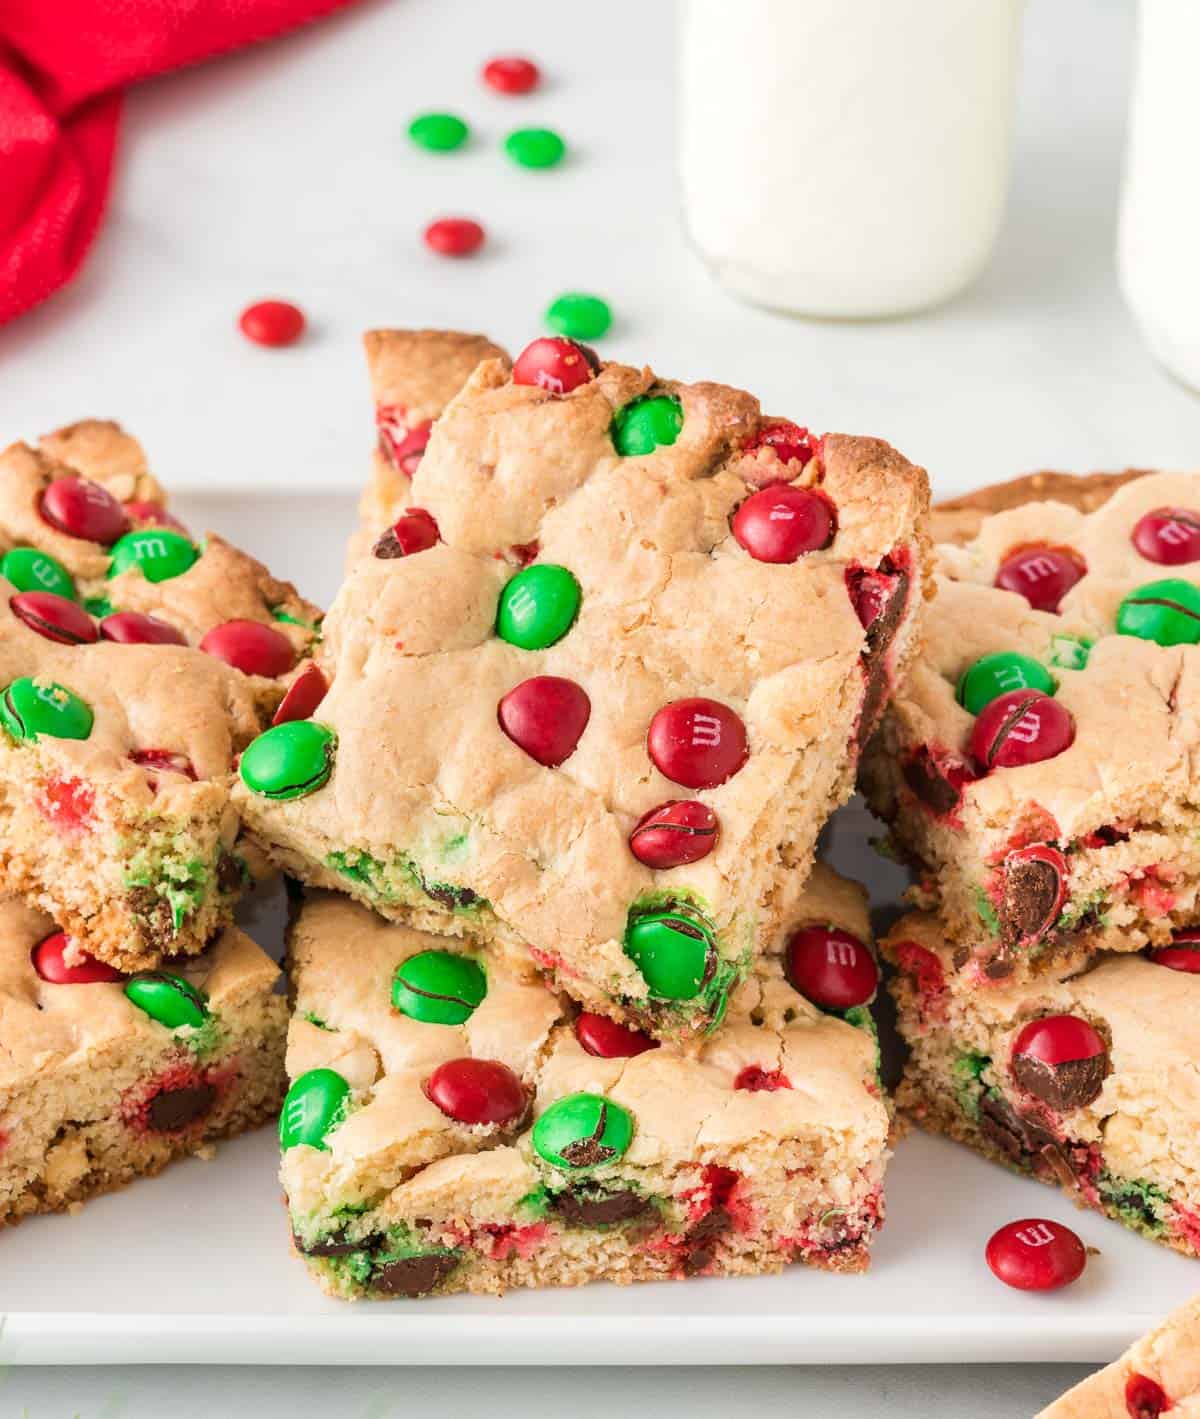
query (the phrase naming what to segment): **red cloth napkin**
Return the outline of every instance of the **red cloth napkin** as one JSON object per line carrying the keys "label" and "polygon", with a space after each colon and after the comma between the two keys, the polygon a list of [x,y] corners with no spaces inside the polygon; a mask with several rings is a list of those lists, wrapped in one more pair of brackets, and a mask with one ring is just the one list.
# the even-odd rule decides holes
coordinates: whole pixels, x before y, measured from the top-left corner
{"label": "red cloth napkin", "polygon": [[0,324],[12,319],[50,295],[75,274],[99,225],[111,176],[123,87],[272,36],[341,7],[350,0],[0,0]]}

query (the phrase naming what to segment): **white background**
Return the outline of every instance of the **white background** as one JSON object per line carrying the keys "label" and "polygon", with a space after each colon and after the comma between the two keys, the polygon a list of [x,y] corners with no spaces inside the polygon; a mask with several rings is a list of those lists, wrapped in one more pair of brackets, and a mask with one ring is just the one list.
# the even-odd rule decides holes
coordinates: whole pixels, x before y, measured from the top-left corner
{"label": "white background", "polygon": [[[541,310],[560,289],[592,289],[612,301],[618,322],[602,350],[682,378],[716,378],[753,389],[769,409],[815,426],[883,434],[929,468],[943,494],[1034,467],[1194,466],[1200,443],[1200,404],[1163,377],[1142,349],[1116,293],[1112,252],[1133,16],[1131,0],[1031,0],[1012,201],[996,259],[982,283],[950,308],[920,319],[880,325],[813,326],[744,308],[719,292],[680,241],[671,153],[672,16],[666,0],[497,4],[487,0],[374,0],[304,34],[142,90],[128,106],[117,188],[105,230],[79,283],[0,335],[0,437],[32,434],[85,414],[119,416],[145,439],[161,477],[176,487],[354,486],[371,433],[357,334],[371,323],[479,328],[516,347],[537,330]],[[617,1413],[896,1416],[1023,1419],[1081,1372],[1075,1367],[916,1369],[597,1371],[12,1370],[0,1378],[0,1415],[33,1419],[335,1415],[339,1419],[566,1412],[574,1419]],[[298,300],[314,324],[303,346],[278,353],[245,345],[232,327],[241,305],[267,294]],[[562,170],[533,174],[511,167],[496,149],[507,128],[528,122],[560,127],[572,149]],[[486,255],[453,266],[423,251],[418,235],[429,218],[448,213],[478,216],[492,235]],[[431,158],[406,145],[407,119],[426,107],[461,111],[475,126],[473,145],[461,155]],[[550,79],[542,95],[515,101],[491,96],[474,79],[482,59],[509,50],[542,60]]]}

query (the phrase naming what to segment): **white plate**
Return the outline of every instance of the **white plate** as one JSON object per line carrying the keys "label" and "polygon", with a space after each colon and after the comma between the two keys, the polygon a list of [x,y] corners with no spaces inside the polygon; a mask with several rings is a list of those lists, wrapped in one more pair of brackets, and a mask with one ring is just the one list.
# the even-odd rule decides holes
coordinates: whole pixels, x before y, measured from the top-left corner
{"label": "white plate", "polygon": [[[0,1364],[133,1362],[602,1364],[677,1363],[881,1363],[963,1361],[1105,1361],[1200,1285],[1197,1265],[1070,1204],[1060,1192],[1014,1177],[941,1140],[915,1134],[901,1141],[887,1179],[888,1217],[866,1277],[837,1277],[796,1267],[777,1277],[512,1293],[507,1297],[344,1305],[324,1299],[290,1251],[272,1129],[226,1144],[212,1163],[190,1160],[69,1215],[32,1219],[0,1237]],[[342,536],[354,520],[351,494],[192,499],[179,504],[193,528],[211,526],[253,550],[314,598],[327,602],[339,578]],[[1079,1283],[1062,1293],[1036,1297],[1008,1290],[993,1279],[982,1261],[985,1242],[996,1226],[1028,1214],[1059,1218],[1099,1250]],[[876,827],[862,808],[851,804],[834,823],[828,850],[841,869],[868,879],[883,913],[899,891],[900,875],[866,846]],[[266,905],[251,913],[250,928],[268,949],[278,950],[278,917]]]}

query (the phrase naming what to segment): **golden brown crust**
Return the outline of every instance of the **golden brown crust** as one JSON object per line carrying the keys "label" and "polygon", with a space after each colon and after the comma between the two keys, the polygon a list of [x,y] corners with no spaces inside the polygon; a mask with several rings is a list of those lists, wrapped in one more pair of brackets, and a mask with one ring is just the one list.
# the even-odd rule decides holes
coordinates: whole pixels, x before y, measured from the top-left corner
{"label": "golden brown crust", "polygon": [[1126,483],[1147,473],[1146,469],[1129,469],[1122,472],[1100,472],[1089,474],[1074,474],[1051,471],[1040,471],[983,487],[963,496],[939,501],[933,505],[931,528],[933,542],[964,544],[974,539],[986,517],[1034,501],[1051,501],[1064,503],[1086,513],[1093,512]]}
{"label": "golden brown crust", "polygon": [[133,500],[156,502],[165,505],[167,493],[149,471],[145,453],[139,441],[125,431],[119,423],[109,420],[86,419],[63,427],[38,439],[39,449],[57,462],[66,464],[85,477],[102,485],[122,503]]}

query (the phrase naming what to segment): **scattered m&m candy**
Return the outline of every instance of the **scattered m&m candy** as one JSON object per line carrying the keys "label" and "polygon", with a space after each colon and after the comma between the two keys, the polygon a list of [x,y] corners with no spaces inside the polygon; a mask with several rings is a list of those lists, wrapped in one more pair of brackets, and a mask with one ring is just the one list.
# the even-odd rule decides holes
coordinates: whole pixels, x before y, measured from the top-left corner
{"label": "scattered m&m candy", "polygon": [[39,736],[75,740],[86,740],[90,735],[95,720],[90,706],[72,691],[57,683],[40,683],[29,677],[22,677],[10,683],[0,696],[0,724],[17,741],[37,742]]}
{"label": "scattered m&m candy", "polygon": [[59,531],[71,537],[107,545],[116,542],[128,529],[128,520],[120,503],[101,485],[77,476],[67,476],[51,482],[42,493],[39,508],[42,519]]}
{"label": "scattered m&m candy", "polygon": [[496,92],[508,95],[522,95],[534,89],[540,81],[540,72],[537,65],[527,58],[515,56],[505,56],[492,59],[482,68],[483,81]]}
{"label": "scattered m&m candy", "polygon": [[534,650],[548,648],[566,635],[578,613],[581,600],[581,589],[575,576],[565,567],[547,563],[537,563],[519,572],[504,586],[499,599],[496,627],[498,638],[523,649]]}
{"label": "scattered m&m candy", "polygon": [[533,169],[544,169],[557,165],[565,156],[566,144],[560,135],[553,130],[545,128],[526,128],[512,131],[504,141],[504,150],[511,159],[520,166]]}
{"label": "scattered m&m candy", "polygon": [[422,1023],[445,1025],[460,1025],[466,1022],[487,995],[486,974],[478,963],[466,956],[442,950],[428,950],[409,957],[396,969],[392,985],[392,1005],[401,1014]]}
{"label": "scattered m&m candy", "polygon": [[624,950],[640,971],[653,998],[673,1000],[690,1000],[697,996],[712,976],[716,963],[716,951],[711,933],[697,921],[676,911],[654,911],[633,919],[626,932]]}
{"label": "scattered m&m candy", "polygon": [[[252,304],[244,309],[239,317],[238,324],[243,335],[254,343],[270,347],[283,347],[295,343],[305,331],[306,319],[301,309],[292,303],[278,300],[266,300]],[[159,520],[159,525],[180,526],[173,518],[167,519],[165,515]]]}
{"label": "scattered m&m candy", "polygon": [[1040,1017],[1027,1023],[1016,1036],[1010,1058],[1010,1070],[1017,1085],[1061,1114],[1082,1107],[1099,1096],[1109,1069],[1108,1048],[1103,1038],[1088,1021],[1068,1013]]}
{"label": "scattered m&m candy", "polygon": [[48,936],[34,947],[31,958],[34,968],[41,979],[55,985],[70,985],[119,982],[125,978],[122,973],[106,963],[97,960],[86,953],[75,951],[75,963],[68,965],[64,957],[71,940],[66,933],[59,931]]}
{"label": "scattered m&m candy", "polygon": [[833,540],[836,530],[836,517],[832,505],[822,494],[806,488],[776,484],[755,492],[738,507],[731,520],[731,529],[736,540],[753,559],[769,564],[791,564],[805,554],[828,547]]}
{"label": "scattered m&m candy", "polygon": [[310,719],[301,719],[273,726],[253,741],[242,754],[239,769],[242,781],[251,791],[266,798],[282,801],[298,799],[318,790],[327,782],[332,772],[337,738],[331,729]]}
{"label": "scattered m&m candy", "polygon": [[575,1035],[580,1045],[588,1054],[602,1058],[622,1058],[633,1057],[658,1047],[658,1043],[646,1034],[599,1014],[584,1011],[575,1022]]}
{"label": "scattered m&m candy", "polygon": [[286,636],[271,626],[253,620],[235,619],[210,629],[200,642],[199,649],[246,674],[275,678],[291,670],[295,662],[295,650]]}
{"label": "scattered m&m candy", "polygon": [[156,617],[139,612],[110,612],[101,620],[99,630],[103,640],[121,644],[164,644],[187,645],[186,637],[176,628]]}
{"label": "scattered m&m candy", "polygon": [[543,337],[531,342],[521,353],[513,364],[512,377],[515,384],[534,386],[556,395],[566,394],[591,380],[596,372],[597,362],[593,353],[585,346],[567,338]]}
{"label": "scattered m&m candy", "polygon": [[1011,551],[999,565],[994,586],[1021,594],[1034,609],[1057,614],[1061,602],[1067,593],[1086,573],[1086,565],[1082,557],[1072,549],[1041,544],[1030,544]]}
{"label": "scattered m&m candy", "polygon": [[14,616],[30,629],[47,639],[58,644],[71,645],[91,644],[98,639],[98,631],[90,616],[74,601],[50,592],[28,591],[11,596],[9,604]]}
{"label": "scattered m&m candy", "polygon": [[973,663],[960,677],[956,691],[956,699],[971,715],[979,715],[988,704],[1001,695],[1018,690],[1037,690],[1052,696],[1057,688],[1054,679],[1041,663],[1029,656],[1016,652],[996,652],[984,656]]}
{"label": "scattered m&m candy", "polygon": [[272,726],[299,720],[309,719],[319,706],[328,690],[328,685],[324,674],[316,664],[310,662],[291,684],[272,719]]}
{"label": "scattered m&m candy", "polygon": [[204,994],[183,977],[168,971],[159,970],[142,972],[130,978],[125,987],[125,994],[130,1001],[152,1019],[171,1030],[183,1027],[200,1028],[209,1016]]}
{"label": "scattered m&m candy", "polygon": [[408,508],[400,518],[380,535],[372,549],[372,553],[375,558],[389,560],[410,556],[429,549],[437,544],[440,534],[436,521],[430,513],[420,508]]}
{"label": "scattered m&m candy", "polygon": [[610,329],[612,318],[610,307],[599,297],[580,292],[569,292],[561,295],[552,302],[545,314],[545,323],[558,334],[576,340],[589,341],[602,338]]}
{"label": "scattered m&m candy", "polygon": [[199,556],[199,550],[189,538],[168,528],[148,528],[126,534],[113,546],[108,577],[112,578],[132,570],[140,571],[147,581],[157,584],[183,574],[195,563]]}
{"label": "scattered m&m candy", "polygon": [[645,813],[630,835],[629,843],[632,853],[640,862],[654,870],[664,870],[696,862],[707,856],[716,844],[718,829],[718,816],[708,805],[696,800],[670,800]]}
{"label": "scattered m&m candy", "polygon": [[326,1137],[343,1111],[350,1092],[350,1086],[342,1075],[328,1068],[317,1068],[300,1075],[289,1088],[280,1114],[279,1133],[281,1148],[285,1152],[296,1146],[305,1145],[327,1152]]}
{"label": "scattered m&m candy", "polygon": [[0,561],[0,576],[7,580],[19,591],[37,591],[51,593],[73,600],[77,597],[72,575],[54,558],[31,547],[11,548]]}
{"label": "scattered m&m candy", "polygon": [[1157,964],[1180,972],[1200,974],[1200,928],[1183,928],[1173,932],[1173,944],[1151,949],[1148,953],[1148,959]]}
{"label": "scattered m&m candy", "polygon": [[465,143],[469,135],[468,125],[455,114],[431,112],[419,115],[411,121],[408,130],[409,137],[416,144],[430,152],[447,152],[457,150]]}
{"label": "scattered m&m candy", "polygon": [[703,697],[693,697],[672,702],[656,712],[647,732],[647,752],[658,770],[668,779],[690,789],[712,789],[724,783],[741,769],[749,755],[745,726],[739,715],[725,704]]}
{"label": "scattered m&m candy", "polygon": [[425,1084],[425,1094],[445,1116],[465,1125],[501,1127],[512,1124],[524,1115],[527,1105],[527,1097],[522,1083],[513,1070],[501,1062],[468,1057],[444,1062],[435,1069]]}
{"label": "scattered m&m candy", "polygon": [[498,722],[506,736],[539,764],[552,768],[560,766],[574,751],[590,719],[591,705],[586,693],[576,682],[557,676],[537,676],[523,681],[501,699],[498,708]]}
{"label": "scattered m&m candy", "polygon": [[683,427],[683,414],[679,400],[673,396],[643,396],[620,409],[614,417],[611,428],[611,436],[618,454],[624,457],[644,456],[653,452],[657,447],[674,445]]}
{"label": "scattered m&m candy", "polygon": [[485,239],[485,229],[475,220],[463,217],[447,217],[435,220],[426,227],[423,236],[425,244],[438,254],[451,257],[465,257],[473,254],[481,248]]}
{"label": "scattered m&m candy", "polygon": [[1046,1291],[1058,1289],[1075,1281],[1085,1269],[1087,1256],[1083,1243],[1071,1229],[1048,1219],[1028,1218],[1012,1222],[997,1230],[987,1243],[985,1254],[987,1264],[997,1278],[1013,1288],[1032,1291]]}
{"label": "scattered m&m candy", "polygon": [[533,1148],[540,1158],[552,1166],[571,1171],[582,1171],[614,1162],[628,1150],[634,1135],[634,1121],[629,1111],[603,1095],[581,1092],[566,1096],[552,1104],[535,1123],[532,1133]]}
{"label": "scattered m&m candy", "polygon": [[1176,508],[1159,508],[1144,515],[1135,526],[1131,534],[1131,539],[1138,552],[1146,559],[1162,565],[1182,565],[1200,560],[1200,512]]}
{"label": "scattered m&m candy", "polygon": [[879,971],[873,955],[864,943],[847,931],[834,927],[811,926],[798,929],[788,939],[785,956],[785,975],[796,991],[821,1009],[843,1011],[869,1002],[875,995],[879,980]]}
{"label": "scattered m&m candy", "polygon": [[1075,729],[1071,715],[1058,701],[1038,690],[1019,690],[1003,694],[988,703],[976,720],[970,741],[971,753],[984,772],[997,768],[1018,767],[1052,758],[1068,749],[1074,741]]}
{"label": "scattered m&m candy", "polygon": [[1200,644],[1200,587],[1189,581],[1173,578],[1145,584],[1127,595],[1121,603],[1116,617],[1116,627],[1119,634],[1152,641],[1162,646]]}

